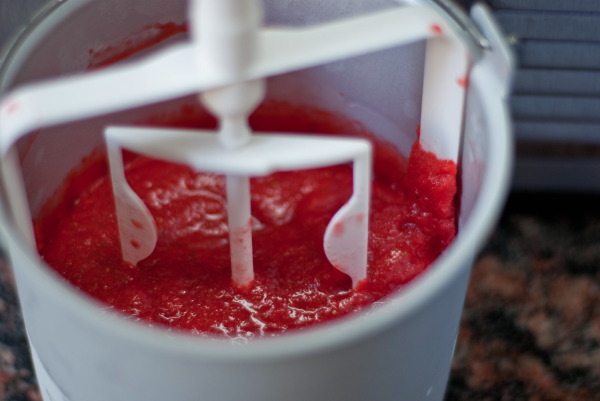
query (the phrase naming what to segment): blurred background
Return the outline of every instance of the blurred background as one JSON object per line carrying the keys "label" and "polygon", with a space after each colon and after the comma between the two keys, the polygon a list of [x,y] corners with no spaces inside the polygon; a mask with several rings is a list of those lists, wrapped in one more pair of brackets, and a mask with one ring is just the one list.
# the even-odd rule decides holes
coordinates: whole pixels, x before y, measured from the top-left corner
{"label": "blurred background", "polygon": [[[446,400],[600,400],[600,35],[600,0],[487,0],[517,57],[518,67],[510,102],[514,125],[516,163],[512,190],[501,220],[475,264],[460,331]],[[40,400],[9,267],[3,256],[0,260],[0,401]],[[14,37],[46,2],[59,0],[0,0],[0,49],[6,49]],[[455,1],[467,10],[474,1]]]}

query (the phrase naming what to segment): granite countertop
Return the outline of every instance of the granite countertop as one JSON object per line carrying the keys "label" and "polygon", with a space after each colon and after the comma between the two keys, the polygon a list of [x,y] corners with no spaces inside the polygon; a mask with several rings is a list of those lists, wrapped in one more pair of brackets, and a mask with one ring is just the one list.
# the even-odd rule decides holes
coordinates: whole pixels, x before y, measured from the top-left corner
{"label": "granite countertop", "polygon": [[474,268],[462,320],[447,396],[447,401],[486,400],[548,400],[590,401],[600,398],[600,207],[600,195],[555,195],[544,193],[540,194],[514,194],[510,197],[502,219],[481,254]]}
{"label": "granite countertop", "polygon": [[[515,193],[511,195],[501,220],[475,264],[468,293],[447,393],[446,401],[525,400],[548,400],[588,401],[599,398],[600,390],[600,207],[600,195],[563,195]],[[5,261],[0,266],[0,399],[7,401],[41,400],[36,385],[10,271]]]}

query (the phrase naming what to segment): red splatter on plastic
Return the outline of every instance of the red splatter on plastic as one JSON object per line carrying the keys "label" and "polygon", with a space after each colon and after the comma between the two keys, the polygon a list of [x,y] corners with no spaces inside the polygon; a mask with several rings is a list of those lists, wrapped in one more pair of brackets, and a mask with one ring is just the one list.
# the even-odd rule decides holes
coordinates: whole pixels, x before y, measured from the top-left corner
{"label": "red splatter on plastic", "polygon": [[368,286],[368,282],[367,278],[366,278],[359,281],[354,289],[355,291],[359,292],[363,290],[366,290]]}
{"label": "red splatter on plastic", "polygon": [[334,236],[340,236],[344,234],[345,228],[345,223],[343,222],[338,222],[334,225],[333,232]]}
{"label": "red splatter on plastic", "polygon": [[91,57],[90,61],[88,65],[88,70],[92,70],[105,67],[127,58],[143,50],[148,49],[157,44],[175,35],[185,33],[189,30],[186,24],[182,25],[170,22],[168,23],[151,25],[146,27],[136,34],[134,40],[130,39],[123,43],[99,49],[89,49],[88,53]]}
{"label": "red splatter on plastic", "polygon": [[233,287],[235,288],[236,292],[244,294],[248,294],[253,289],[255,282],[255,280],[250,280],[248,283],[244,284],[239,283],[232,280]]}
{"label": "red splatter on plastic", "polygon": [[338,264],[334,264],[334,267],[341,272],[347,272],[348,269],[347,266]]}
{"label": "red splatter on plastic", "polygon": [[131,240],[130,243],[134,248],[139,249],[141,245],[140,244],[139,242],[135,240]]}
{"label": "red splatter on plastic", "polygon": [[[254,286],[255,281],[253,279],[246,283],[242,283],[232,279],[232,283],[234,288],[238,291],[245,293],[249,292]],[[248,270],[247,267],[244,263],[236,262],[232,264],[231,269],[235,272],[245,272]]]}
{"label": "red splatter on plastic", "polygon": [[421,134],[421,126],[419,123],[416,128],[416,132],[417,138],[420,138]]}
{"label": "red splatter on plastic", "polygon": [[364,214],[360,213],[355,216],[355,220],[359,223],[361,223],[364,219]]}
{"label": "red splatter on plastic", "polygon": [[234,242],[241,245],[245,243],[246,241],[246,236],[250,233],[252,232],[252,218],[250,218],[246,223],[246,225],[240,228],[233,233],[232,238]]}
{"label": "red splatter on plastic", "polygon": [[236,244],[240,245],[244,245],[245,241],[245,233],[248,231],[244,230],[243,230],[236,232],[232,239],[232,241]]}
{"label": "red splatter on plastic", "polygon": [[142,223],[137,220],[133,219],[131,219],[131,223],[137,228],[140,229],[144,228],[143,227]]}
{"label": "red splatter on plastic", "polygon": [[469,87],[468,86],[468,78],[466,77],[462,78],[458,78],[457,80],[457,83],[460,87],[465,88]]}
{"label": "red splatter on plastic", "polygon": [[6,112],[8,115],[11,115],[15,113],[19,108],[19,103],[15,102],[11,102],[7,107]]}
{"label": "red splatter on plastic", "polygon": [[443,32],[443,31],[440,25],[434,24],[435,25],[431,25],[430,28],[431,31],[436,34],[442,34]]}

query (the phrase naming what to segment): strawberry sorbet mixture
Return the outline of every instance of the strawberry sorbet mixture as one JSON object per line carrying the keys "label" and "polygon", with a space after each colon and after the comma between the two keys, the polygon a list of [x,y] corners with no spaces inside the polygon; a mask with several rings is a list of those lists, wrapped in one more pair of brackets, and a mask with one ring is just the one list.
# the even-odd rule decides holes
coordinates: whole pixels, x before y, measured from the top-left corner
{"label": "strawberry sorbet mixture", "polygon": [[[135,320],[199,334],[244,337],[276,334],[336,319],[380,301],[422,272],[445,249],[455,236],[456,164],[439,160],[416,142],[406,162],[390,144],[377,141],[358,124],[322,111],[269,101],[252,116],[251,125],[258,131],[341,133],[370,138],[374,145],[374,173],[370,222],[367,283],[352,291],[350,278],[330,265],[325,256],[322,243],[325,227],[332,216],[349,197],[352,190],[352,169],[348,164],[310,170],[278,173],[266,177],[252,178],[252,228],[256,280],[247,290],[237,289],[231,282],[224,176],[195,171],[188,166],[170,163],[130,153],[125,154],[127,180],[152,212],[158,227],[158,244],[153,253],[135,266],[123,262],[121,258],[114,204],[106,161],[101,152],[86,159],[70,176],[56,198],[47,205],[35,222],[38,247],[43,259],[66,280],[97,300]],[[152,124],[181,127],[214,128],[214,120],[190,105],[170,117],[150,119]]]}

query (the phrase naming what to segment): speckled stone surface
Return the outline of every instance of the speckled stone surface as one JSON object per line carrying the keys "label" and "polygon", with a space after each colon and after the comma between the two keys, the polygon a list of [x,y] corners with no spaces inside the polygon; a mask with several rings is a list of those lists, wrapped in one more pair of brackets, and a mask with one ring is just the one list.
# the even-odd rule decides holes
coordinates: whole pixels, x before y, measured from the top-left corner
{"label": "speckled stone surface", "polygon": [[0,254],[0,374],[0,400],[7,401],[38,401],[42,400],[38,390],[33,370],[22,319],[15,290],[14,281],[11,270],[3,254]]}
{"label": "speckled stone surface", "polygon": [[[600,207],[600,196],[536,194],[518,194],[511,196],[502,219],[483,250],[474,268],[468,294],[446,398],[447,401],[526,400],[552,401],[556,400],[587,401],[600,399]],[[0,400],[12,401],[41,400],[32,370],[20,314],[17,304],[10,272],[5,262],[0,264]]]}
{"label": "speckled stone surface", "polygon": [[503,218],[474,267],[464,312],[450,381],[446,399],[450,401],[519,400],[552,400],[587,401],[600,399],[600,207],[600,196],[540,195],[520,195],[511,197]]}

